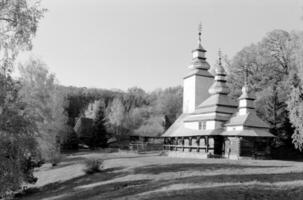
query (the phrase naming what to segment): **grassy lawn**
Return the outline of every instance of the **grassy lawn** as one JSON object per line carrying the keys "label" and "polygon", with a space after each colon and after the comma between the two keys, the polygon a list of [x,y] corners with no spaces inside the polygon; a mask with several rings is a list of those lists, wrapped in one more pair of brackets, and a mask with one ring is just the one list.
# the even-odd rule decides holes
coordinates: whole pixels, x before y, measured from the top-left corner
{"label": "grassy lawn", "polygon": [[[235,161],[220,159],[207,159],[203,160],[193,159],[174,158],[163,156],[156,154],[139,154],[122,152],[118,153],[101,153],[93,152],[91,153],[79,153],[70,155],[66,155],[65,159],[56,167],[52,167],[48,165],[43,166],[35,172],[39,180],[26,194],[17,196],[17,199],[28,200],[77,200],[81,199],[89,200],[112,199],[154,199],[158,200],[177,199],[200,199],[207,200],[222,199],[226,200],[245,199],[260,199],[264,200],[271,199],[285,199],[290,200],[294,199],[303,200],[303,163],[298,162],[267,160],[243,160]],[[103,172],[91,175],[87,175],[83,172],[84,162],[86,158],[100,158],[105,159]]]}

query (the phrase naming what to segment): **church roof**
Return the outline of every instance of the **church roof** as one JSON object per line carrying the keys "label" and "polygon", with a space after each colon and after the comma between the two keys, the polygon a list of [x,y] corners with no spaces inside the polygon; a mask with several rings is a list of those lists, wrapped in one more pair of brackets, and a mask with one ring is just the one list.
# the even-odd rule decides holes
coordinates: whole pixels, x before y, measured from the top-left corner
{"label": "church roof", "polygon": [[206,77],[213,78],[213,76],[209,71],[205,70],[198,69],[194,69],[190,71],[184,78],[184,79],[194,75],[202,76]]}
{"label": "church roof", "polygon": [[196,110],[193,114],[197,114],[212,113],[220,113],[229,114],[231,115],[236,112],[236,108],[232,107],[217,106],[214,106],[210,107],[204,107],[206,108]]}
{"label": "church roof", "polygon": [[147,137],[153,138],[157,137],[161,137],[162,133],[154,131],[147,132],[143,132],[144,131],[140,132],[136,132],[129,134],[132,136]]}
{"label": "church roof", "polygon": [[233,114],[236,110],[237,106],[237,103],[232,99],[229,96],[220,94],[216,94],[214,95],[213,95],[208,98],[198,106],[195,112],[196,113],[201,113],[216,112],[214,111],[220,112]]}
{"label": "church roof", "polygon": [[225,131],[220,134],[223,136],[238,136],[255,137],[276,137],[270,133],[266,130],[262,129],[244,129],[246,130],[242,130],[236,131],[238,130],[229,131]]}
{"label": "church roof", "polygon": [[178,118],[166,131],[162,136],[165,137],[167,137],[171,135],[178,129],[182,126],[184,126],[183,122],[184,118],[188,116],[188,114],[183,114],[185,113],[181,114]]}
{"label": "church roof", "polygon": [[196,51],[207,52],[203,47],[201,43],[201,42],[200,38],[198,42],[198,47],[196,49],[192,50],[192,52]]}
{"label": "church roof", "polygon": [[192,64],[188,67],[190,68],[201,69],[208,70],[210,69],[210,65],[209,64],[206,60],[199,58],[195,58],[192,62]]}
{"label": "church roof", "polygon": [[193,115],[195,114],[187,116],[184,120],[184,122],[199,121],[211,120],[224,121],[228,121],[230,117],[230,115],[220,115],[216,113],[214,114],[216,115]]}
{"label": "church roof", "polygon": [[242,126],[249,127],[266,128],[270,128],[270,126],[258,117],[254,111],[252,111],[246,114],[240,115],[237,113],[232,117],[230,119],[225,125],[226,126]]}
{"label": "church roof", "polygon": [[180,137],[204,135],[219,135],[223,130],[224,129],[206,130],[195,130],[187,128],[184,125],[184,120],[190,115],[186,114],[182,114],[174,123],[162,136],[163,137]]}
{"label": "church roof", "polygon": [[213,83],[211,87],[210,87],[208,91],[209,91],[210,94],[228,94],[230,91],[228,87],[225,82],[221,82],[217,81]]}
{"label": "church roof", "polygon": [[166,137],[184,137],[197,136],[201,136],[220,135],[220,134],[223,130],[223,129],[205,130],[197,130],[191,129],[184,127],[184,124],[183,124],[180,126],[172,132],[169,134],[165,134],[161,136]]}

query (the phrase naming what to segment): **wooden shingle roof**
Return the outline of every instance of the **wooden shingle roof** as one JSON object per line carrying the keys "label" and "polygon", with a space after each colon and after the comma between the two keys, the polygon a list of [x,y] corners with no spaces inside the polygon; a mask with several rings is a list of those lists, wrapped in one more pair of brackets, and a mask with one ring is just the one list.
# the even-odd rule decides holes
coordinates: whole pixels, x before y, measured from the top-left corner
{"label": "wooden shingle roof", "polygon": [[226,126],[238,126],[251,127],[264,128],[269,129],[270,127],[270,126],[258,117],[254,111],[252,111],[246,114],[240,115],[237,113],[232,117],[230,119],[225,125]]}
{"label": "wooden shingle roof", "polygon": [[219,94],[215,94],[206,99],[206,100],[199,105],[194,113],[196,114],[205,113],[216,112],[227,113],[232,114],[236,112],[237,106],[238,106],[236,102],[228,96],[226,95]]}
{"label": "wooden shingle roof", "polygon": [[188,114],[181,114],[178,118],[166,131],[162,136],[165,137],[171,137],[171,135],[174,135],[175,131],[181,127],[182,126],[184,126],[184,122],[183,121],[185,118],[186,116],[187,118]]}
{"label": "wooden shingle roof", "polygon": [[229,131],[225,131],[220,134],[223,136],[235,136],[252,137],[276,137],[267,131],[268,130],[262,129],[244,129],[246,130],[242,130],[238,131],[237,130]]}

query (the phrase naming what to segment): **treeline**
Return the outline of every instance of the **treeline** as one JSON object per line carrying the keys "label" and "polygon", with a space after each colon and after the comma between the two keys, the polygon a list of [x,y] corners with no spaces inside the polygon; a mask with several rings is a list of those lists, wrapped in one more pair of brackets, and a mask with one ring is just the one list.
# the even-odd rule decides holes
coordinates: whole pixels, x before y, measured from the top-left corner
{"label": "treeline", "polygon": [[[132,134],[155,134],[159,136],[171,125],[181,113],[182,95],[183,91],[181,86],[164,89],[159,89],[149,93],[139,88],[131,88],[126,91],[115,91],[99,89],[68,87],[59,85],[55,75],[50,72],[44,62],[37,58],[31,57],[26,62],[17,64],[21,76],[17,79],[13,79],[10,72],[1,74],[1,96],[0,133],[1,137],[0,144],[0,164],[1,182],[5,187],[1,188],[0,196],[10,191],[15,191],[24,182],[34,183],[36,179],[33,175],[33,168],[45,162],[49,162],[55,165],[60,161],[62,151],[78,149],[80,143],[85,145],[89,148],[107,147],[111,138],[119,139]],[[84,135],[78,134],[75,129],[77,122],[82,118],[92,119],[92,124],[88,127]]]}
{"label": "treeline", "polygon": [[76,148],[78,143],[83,143],[92,148],[99,147],[107,147],[108,141],[113,138],[118,140],[127,136],[135,134],[160,136],[176,119],[181,114],[183,90],[181,86],[164,89],[159,89],[149,93],[146,92],[142,89],[136,87],[128,89],[126,92],[122,91],[114,91],[98,89],[94,89],[70,87],[65,87],[61,86],[60,90],[65,94],[67,105],[65,108],[67,119],[67,125],[71,127],[75,127],[78,120],[82,117],[92,119],[93,121],[92,127],[85,127],[90,131],[83,131],[83,135],[75,133],[75,129],[69,132],[65,135],[61,135],[61,145],[64,150]]}

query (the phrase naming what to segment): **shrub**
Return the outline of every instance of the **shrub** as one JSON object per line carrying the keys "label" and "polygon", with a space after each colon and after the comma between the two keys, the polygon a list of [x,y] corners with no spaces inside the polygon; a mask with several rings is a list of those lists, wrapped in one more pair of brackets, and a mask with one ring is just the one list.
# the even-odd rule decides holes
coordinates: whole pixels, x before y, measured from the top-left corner
{"label": "shrub", "polygon": [[85,168],[84,170],[86,174],[92,174],[97,173],[101,171],[103,167],[103,164],[104,160],[92,158],[91,159],[87,159],[85,162]]}
{"label": "shrub", "polygon": [[79,146],[78,147],[79,141],[78,137],[74,130],[70,127],[67,127],[65,131],[62,131],[61,135],[60,136],[60,145],[61,151],[64,150],[62,151],[74,150],[78,150]]}
{"label": "shrub", "polygon": [[51,153],[50,162],[54,168],[56,166],[61,162],[62,158],[62,154],[61,156],[60,152],[54,152],[56,151],[52,152]]}

